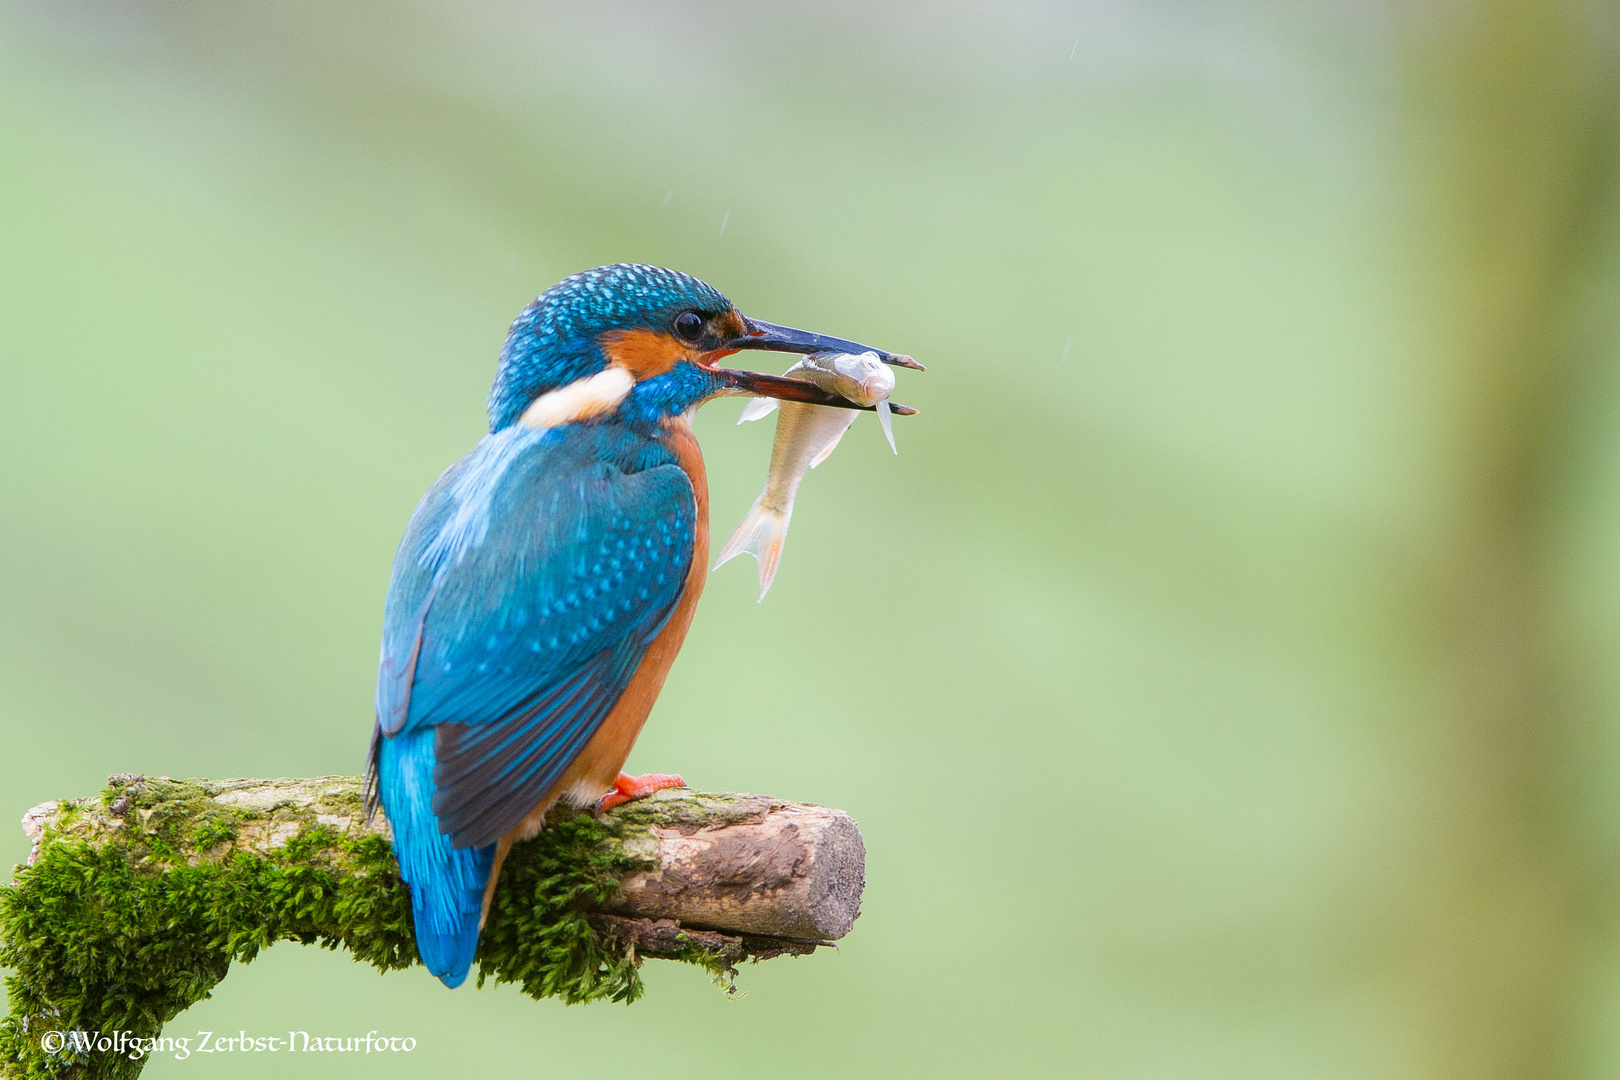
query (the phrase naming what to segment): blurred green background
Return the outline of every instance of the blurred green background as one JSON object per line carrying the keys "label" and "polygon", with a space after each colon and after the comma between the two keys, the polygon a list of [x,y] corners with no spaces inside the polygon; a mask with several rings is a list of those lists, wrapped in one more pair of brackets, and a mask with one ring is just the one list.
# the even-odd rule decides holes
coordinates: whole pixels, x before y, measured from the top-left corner
{"label": "blurred green background", "polygon": [[[0,811],[99,789],[109,772],[266,777],[359,771],[366,747],[382,599],[393,550],[419,494],[483,432],[483,400],[507,323],[533,295],[574,270],[621,259],[671,265],[711,280],[749,314],[914,353],[930,371],[900,376],[897,459],[867,420],[805,485],[778,583],[758,606],[751,563],[718,571],[631,767],[848,808],[869,844],[864,915],[838,951],[743,970],[743,1000],[728,1000],[697,970],[652,961],[642,1003],[568,1008],[501,988],[447,992],[421,970],[382,976],[342,955],[282,944],[232,975],[169,1030],[414,1035],[411,1056],[157,1058],[148,1077],[446,1075],[1294,1077],[1613,1076],[1620,1072],[1620,378],[1620,218],[1615,197],[1614,11],[1593,4],[1151,2],[891,4],[204,3],[2,0],[0,36]],[[701,414],[717,534],[728,533],[763,483],[772,425],[735,426],[736,401]],[[21,830],[4,828],[0,863],[26,856]]]}

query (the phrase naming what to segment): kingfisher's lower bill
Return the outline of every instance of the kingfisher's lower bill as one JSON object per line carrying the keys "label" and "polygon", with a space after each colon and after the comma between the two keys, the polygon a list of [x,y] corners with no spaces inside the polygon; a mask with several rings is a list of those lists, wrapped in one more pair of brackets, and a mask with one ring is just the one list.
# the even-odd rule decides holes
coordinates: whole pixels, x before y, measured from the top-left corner
{"label": "kingfisher's lower bill", "polygon": [[391,824],[394,850],[410,893],[416,941],[424,965],[450,988],[467,978],[502,861],[513,843],[536,835],[553,804],[607,807],[683,781],[675,775],[628,776],[620,771],[686,636],[705,579],[709,553],[708,483],[690,421],[696,407],[715,396],[742,394],[849,407],[812,383],[717,366],[721,358],[742,351],[874,353],[887,363],[918,367],[909,357],[746,318],[716,289],[690,275],[651,266],[618,263],[574,275],[541,294],[511,325],[488,399],[489,433],[434,484],[416,507],[396,556],[386,598],[368,784]]}

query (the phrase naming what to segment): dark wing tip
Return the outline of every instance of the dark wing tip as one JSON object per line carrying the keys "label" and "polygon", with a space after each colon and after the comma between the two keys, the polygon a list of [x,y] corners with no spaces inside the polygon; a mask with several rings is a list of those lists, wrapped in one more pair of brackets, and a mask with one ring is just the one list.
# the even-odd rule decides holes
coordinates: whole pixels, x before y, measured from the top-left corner
{"label": "dark wing tip", "polygon": [[375,727],[365,761],[362,793],[365,812],[365,824],[370,825],[380,807],[380,793],[378,789],[379,769],[379,752],[383,734],[380,725]]}

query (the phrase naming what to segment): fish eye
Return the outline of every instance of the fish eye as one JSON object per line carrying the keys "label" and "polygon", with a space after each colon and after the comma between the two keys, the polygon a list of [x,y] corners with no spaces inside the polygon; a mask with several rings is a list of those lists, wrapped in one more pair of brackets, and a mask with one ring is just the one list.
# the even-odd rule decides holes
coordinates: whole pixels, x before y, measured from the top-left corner
{"label": "fish eye", "polygon": [[697,312],[689,310],[682,312],[676,316],[673,322],[674,331],[679,337],[688,342],[696,342],[702,335],[704,327],[703,319]]}

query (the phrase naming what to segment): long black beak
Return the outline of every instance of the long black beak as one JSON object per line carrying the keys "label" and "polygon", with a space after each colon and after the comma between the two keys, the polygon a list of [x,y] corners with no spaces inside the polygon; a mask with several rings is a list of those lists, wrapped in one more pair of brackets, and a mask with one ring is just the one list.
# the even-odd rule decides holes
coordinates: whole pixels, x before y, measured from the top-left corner
{"label": "long black beak", "polygon": [[[786,377],[733,369],[717,369],[727,379],[733,388],[743,393],[817,405],[859,410],[873,411],[875,406],[863,406],[831,393],[808,381]],[[890,403],[891,411],[897,415],[916,415],[917,409],[908,406]],[[852,343],[845,343],[860,351],[869,351]]]}
{"label": "long black beak", "polygon": [[926,369],[907,355],[890,353],[846,340],[745,318],[746,332],[725,343],[723,349],[730,351],[753,349],[804,354],[823,352],[854,354],[873,352],[884,363],[921,371]]}

